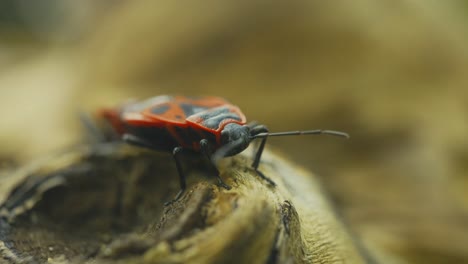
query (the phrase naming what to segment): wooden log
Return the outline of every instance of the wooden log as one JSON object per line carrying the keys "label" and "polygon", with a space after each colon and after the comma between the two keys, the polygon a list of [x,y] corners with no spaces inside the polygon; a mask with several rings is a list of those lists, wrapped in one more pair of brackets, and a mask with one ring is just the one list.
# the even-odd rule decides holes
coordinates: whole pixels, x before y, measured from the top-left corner
{"label": "wooden log", "polygon": [[313,175],[276,154],[266,150],[260,167],[261,171],[277,183],[276,187],[270,185],[259,177],[250,167],[251,159],[248,153],[225,159],[219,165],[222,178],[233,187],[230,191],[218,186],[203,159],[189,156],[183,161],[188,174],[188,189],[179,201],[169,206],[162,205],[178,191],[178,177],[170,155],[137,150],[131,147],[115,145],[95,148],[78,148],[46,159],[41,163],[10,173],[2,174],[0,195],[0,253],[3,261],[17,263],[32,261],[56,263],[296,263],[363,263],[363,259],[343,225],[337,218],[325,197],[319,183]]}

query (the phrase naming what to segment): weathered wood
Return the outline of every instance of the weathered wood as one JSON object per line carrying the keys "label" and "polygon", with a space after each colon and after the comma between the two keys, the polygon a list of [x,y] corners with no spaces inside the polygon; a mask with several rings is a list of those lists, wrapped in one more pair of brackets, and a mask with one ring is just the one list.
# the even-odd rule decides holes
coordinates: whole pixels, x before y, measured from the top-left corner
{"label": "weathered wood", "polygon": [[[193,157],[186,157],[185,167],[189,172],[189,183],[187,191],[180,201],[166,207],[162,205],[177,192],[178,180],[170,155],[139,151],[134,148],[116,146],[92,151],[86,148],[77,148],[67,153],[46,159],[41,163],[3,176],[0,192],[3,206],[0,212],[0,253],[6,262],[32,261],[58,263],[76,262],[109,263],[338,263],[359,263],[363,261],[350,237],[326,201],[318,183],[311,174],[270,152],[265,152],[260,169],[278,184],[275,188],[256,175],[250,167],[251,157],[243,155],[223,160],[219,166],[224,180],[234,188],[228,190],[218,187],[203,161]],[[3,195],[13,190],[14,183],[21,185],[15,193],[8,196]]]}

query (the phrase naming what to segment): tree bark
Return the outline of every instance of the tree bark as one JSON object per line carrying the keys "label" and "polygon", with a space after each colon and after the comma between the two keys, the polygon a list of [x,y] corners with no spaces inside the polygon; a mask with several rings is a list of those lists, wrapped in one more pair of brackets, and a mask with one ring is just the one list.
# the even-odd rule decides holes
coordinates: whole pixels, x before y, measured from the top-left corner
{"label": "tree bark", "polygon": [[2,174],[0,188],[0,252],[5,263],[39,262],[62,263],[200,263],[360,263],[364,261],[351,237],[332,210],[317,180],[312,174],[269,151],[265,152],[259,169],[277,184],[276,188],[263,181],[250,166],[252,160],[248,153],[225,159],[219,165],[222,179],[234,188],[227,190],[216,185],[214,177],[203,159],[187,156],[184,160],[184,167],[188,175],[188,188],[180,200],[166,207],[162,205],[178,192],[178,176],[170,155],[137,150],[131,147],[111,145],[92,148],[77,148],[16,171]]}

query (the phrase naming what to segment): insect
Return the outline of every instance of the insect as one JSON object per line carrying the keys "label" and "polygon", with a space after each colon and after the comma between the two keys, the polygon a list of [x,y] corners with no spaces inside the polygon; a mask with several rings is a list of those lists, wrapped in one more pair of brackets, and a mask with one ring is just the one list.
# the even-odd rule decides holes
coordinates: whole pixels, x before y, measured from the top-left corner
{"label": "insect", "polygon": [[247,123],[245,116],[238,107],[219,97],[190,97],[161,95],[142,101],[128,103],[114,109],[102,109],[100,115],[111,124],[113,129],[121,139],[130,144],[154,150],[172,152],[179,177],[180,190],[171,202],[166,203],[166,205],[178,200],[186,190],[186,178],[181,165],[180,154],[184,151],[190,151],[200,153],[208,159],[215,172],[218,184],[226,189],[232,188],[223,181],[216,166],[218,160],[222,158],[235,155],[245,150],[254,139],[261,139],[253,159],[252,167],[259,176],[274,186],[274,182],[267,177],[258,169],[267,138],[273,136],[301,135],[310,134],[326,134],[349,138],[348,134],[339,131],[325,130],[293,131],[274,133],[269,133],[266,126],[255,122]]}

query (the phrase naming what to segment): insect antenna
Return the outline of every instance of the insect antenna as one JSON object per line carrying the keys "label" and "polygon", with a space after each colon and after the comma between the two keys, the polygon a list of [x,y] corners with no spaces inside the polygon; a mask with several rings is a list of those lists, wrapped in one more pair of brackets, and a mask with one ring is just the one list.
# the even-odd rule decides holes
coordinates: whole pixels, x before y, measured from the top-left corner
{"label": "insect antenna", "polygon": [[282,136],[301,135],[318,135],[322,134],[335,136],[347,138],[351,138],[350,137],[347,133],[338,131],[330,130],[326,130],[316,129],[318,130],[297,131],[276,132],[274,133],[265,133],[267,132],[257,134],[250,137],[250,139],[261,138],[276,136]]}

